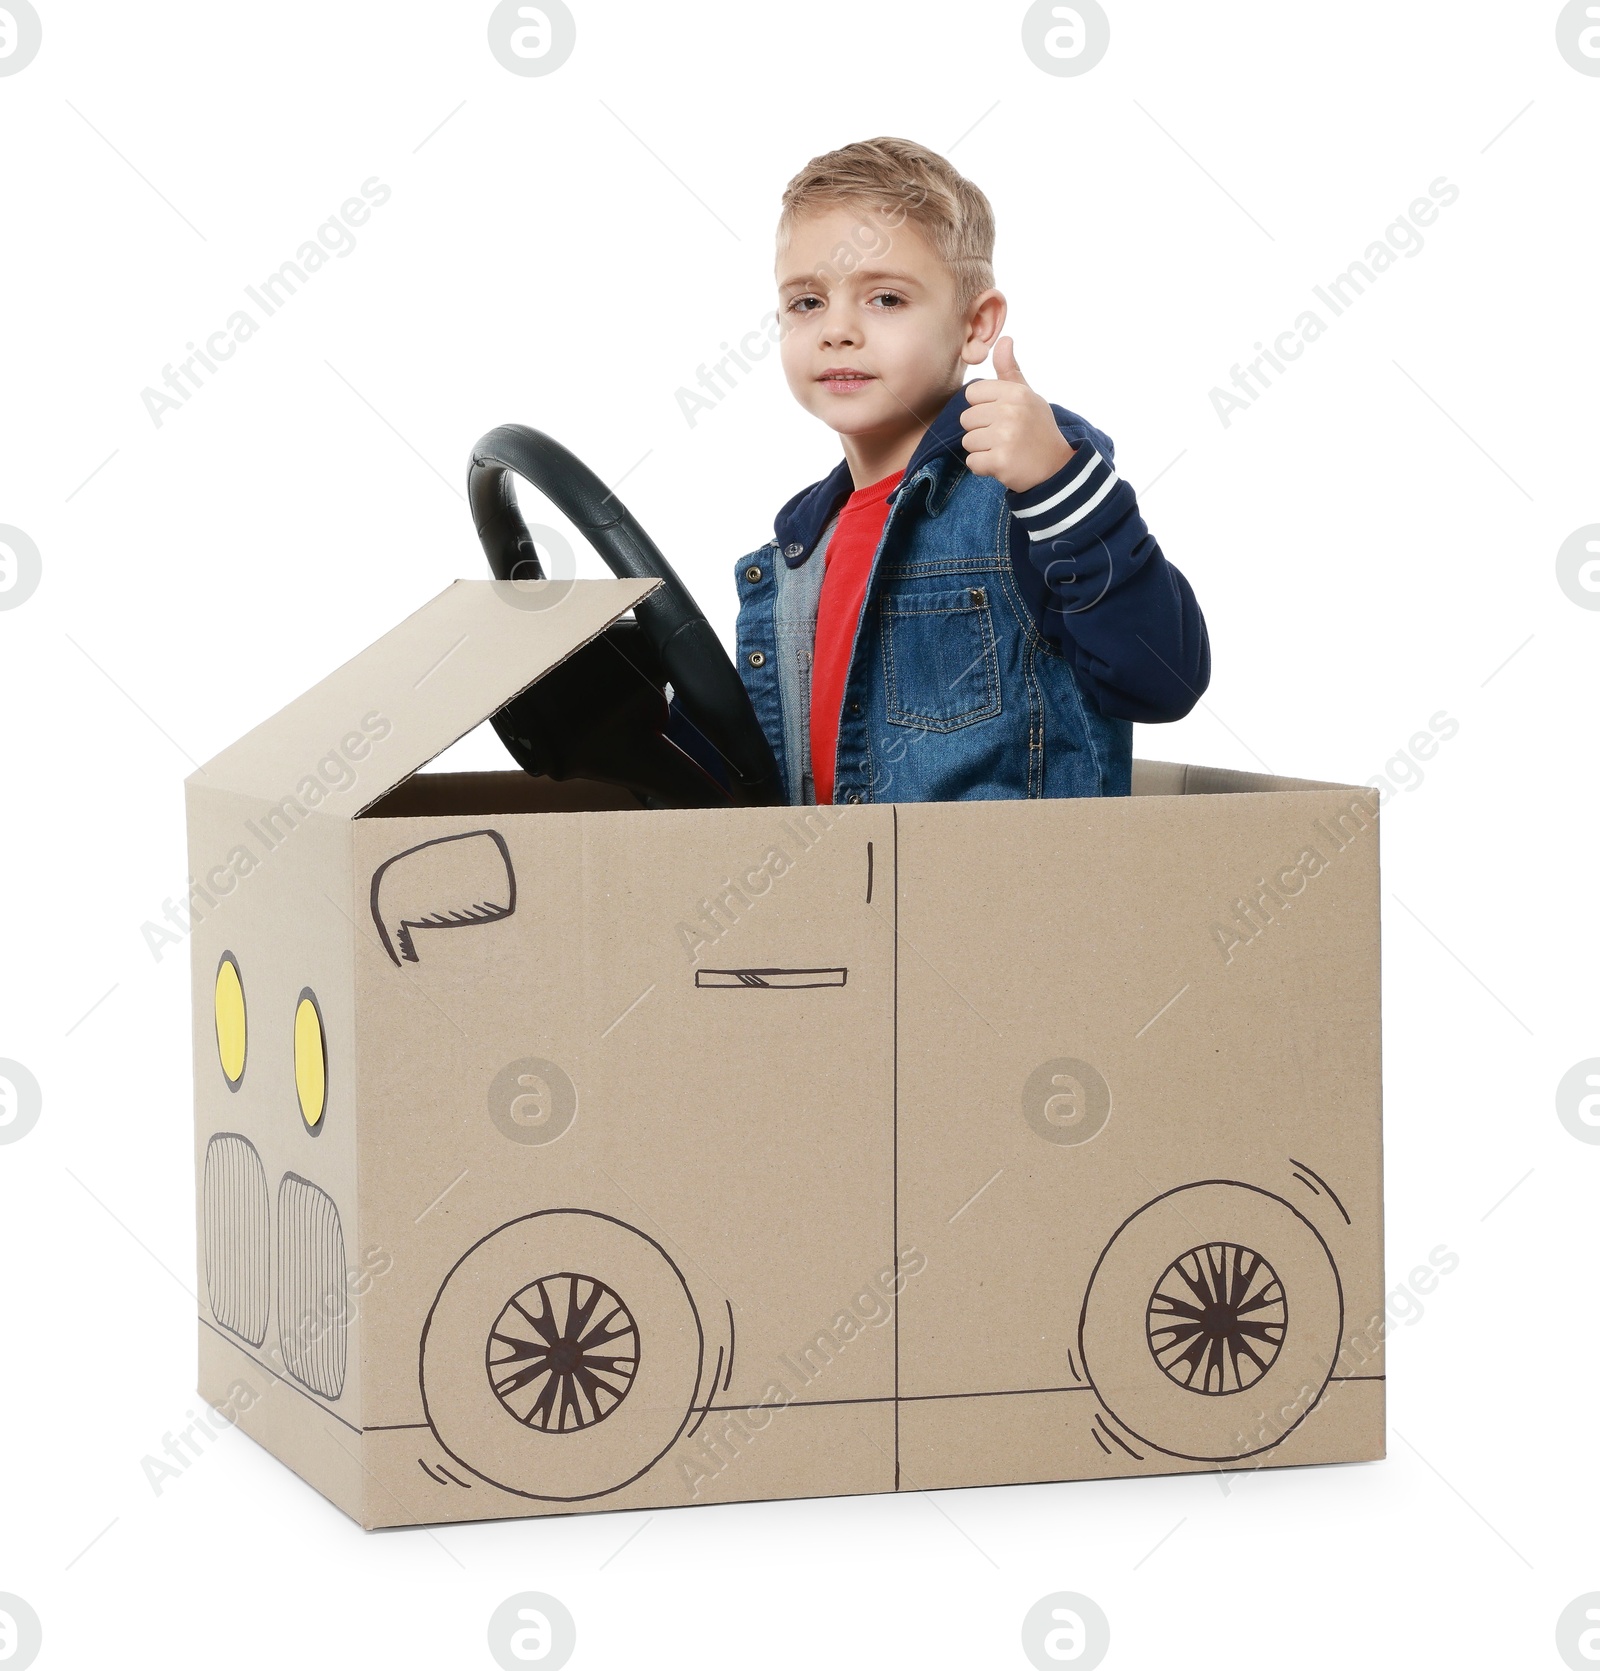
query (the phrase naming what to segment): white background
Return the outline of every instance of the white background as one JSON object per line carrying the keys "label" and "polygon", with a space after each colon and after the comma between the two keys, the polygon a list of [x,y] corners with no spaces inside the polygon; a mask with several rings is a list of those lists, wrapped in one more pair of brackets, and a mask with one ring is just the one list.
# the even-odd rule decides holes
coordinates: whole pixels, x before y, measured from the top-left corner
{"label": "white background", "polygon": [[[0,513],[39,544],[43,583],[0,623],[5,728],[0,1055],[25,1062],[45,1091],[38,1128],[0,1152],[1,1585],[38,1609],[48,1664],[487,1665],[487,1616],[512,1591],[553,1592],[578,1620],[577,1664],[1021,1665],[1021,1617],[1047,1591],[1088,1593],[1112,1622],[1111,1666],[1556,1665],[1556,1615],[1599,1581],[1595,1254],[1600,1155],[1557,1122],[1556,1082],[1599,1048],[1594,872],[1599,618],[1558,589],[1556,549],[1600,513],[1595,335],[1600,87],[1556,51],[1556,5],[1111,1],[1111,50],[1084,76],[1047,76],[1023,53],[1017,2],[711,7],[577,0],[577,51],[550,76],[513,76],[487,50],[488,5],[129,6],[42,1],[43,51],[0,87]],[[1153,531],[1202,599],[1215,655],[1211,690],[1188,720],[1137,736],[1141,755],[1365,782],[1444,710],[1460,729],[1383,813],[1388,1285],[1446,1244],[1460,1264],[1390,1338],[1390,1459],[1377,1465],[1019,1488],[572,1518],[366,1535],[235,1432],[156,1495],[141,1465],[196,1406],[187,950],[153,959],[140,932],[184,886],[183,776],[481,559],[460,492],[472,439],[504,420],[548,429],[615,482],[731,643],[734,559],[767,538],[775,507],[837,458],[837,441],[792,404],[773,355],[691,429],[674,392],[771,308],[771,233],[782,185],[812,154],[882,132],[941,148],[991,196],[1020,363],[1035,387],[1110,432]],[[155,427],[139,396],[375,174],[393,198],[183,409]],[[1222,425],[1208,396],[1443,175],[1461,196],[1255,407]]]}

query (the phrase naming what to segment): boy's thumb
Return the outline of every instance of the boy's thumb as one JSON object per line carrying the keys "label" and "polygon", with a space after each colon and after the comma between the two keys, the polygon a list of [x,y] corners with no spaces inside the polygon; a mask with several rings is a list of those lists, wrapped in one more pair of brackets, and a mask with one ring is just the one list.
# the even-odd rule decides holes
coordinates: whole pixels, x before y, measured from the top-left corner
{"label": "boy's thumb", "polygon": [[1015,356],[1013,339],[1008,336],[998,339],[992,354],[995,373],[999,379],[1026,385],[1026,380],[1020,370]]}

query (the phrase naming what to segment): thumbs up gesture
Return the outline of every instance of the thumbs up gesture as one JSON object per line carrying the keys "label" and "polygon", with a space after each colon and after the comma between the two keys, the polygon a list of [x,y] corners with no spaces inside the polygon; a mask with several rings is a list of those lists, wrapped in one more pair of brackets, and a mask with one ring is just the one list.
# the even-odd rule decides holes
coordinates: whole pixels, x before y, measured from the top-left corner
{"label": "thumbs up gesture", "polygon": [[975,474],[993,476],[1014,492],[1022,492],[1038,485],[1064,467],[1076,451],[1061,434],[1049,403],[1029,387],[1015,358],[1013,338],[1005,335],[996,342],[992,356],[995,378],[974,380],[965,385],[968,405],[961,417],[968,468]]}

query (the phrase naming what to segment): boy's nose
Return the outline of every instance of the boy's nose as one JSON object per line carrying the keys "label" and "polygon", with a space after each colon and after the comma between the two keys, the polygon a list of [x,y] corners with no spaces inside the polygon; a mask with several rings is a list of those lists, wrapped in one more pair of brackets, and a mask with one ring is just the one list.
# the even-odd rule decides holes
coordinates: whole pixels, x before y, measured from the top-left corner
{"label": "boy's nose", "polygon": [[858,336],[846,328],[842,328],[836,331],[824,331],[820,339],[820,346],[829,349],[858,346]]}

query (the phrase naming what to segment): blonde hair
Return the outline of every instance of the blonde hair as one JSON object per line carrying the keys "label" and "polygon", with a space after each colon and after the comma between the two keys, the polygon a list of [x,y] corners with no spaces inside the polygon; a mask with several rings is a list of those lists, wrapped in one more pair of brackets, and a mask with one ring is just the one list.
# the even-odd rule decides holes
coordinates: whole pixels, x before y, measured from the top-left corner
{"label": "blonde hair", "polygon": [[993,286],[994,216],[987,196],[940,155],[915,142],[888,136],[854,143],[813,158],[786,184],[777,229],[778,254],[787,247],[793,226],[802,217],[833,207],[863,205],[879,210],[891,226],[909,218],[954,276],[958,306],[964,307],[980,292]]}

